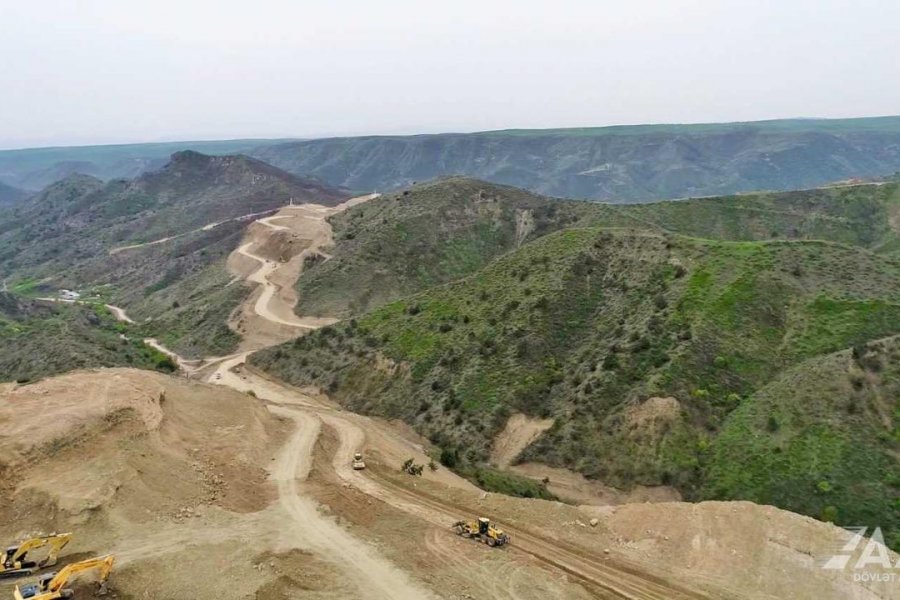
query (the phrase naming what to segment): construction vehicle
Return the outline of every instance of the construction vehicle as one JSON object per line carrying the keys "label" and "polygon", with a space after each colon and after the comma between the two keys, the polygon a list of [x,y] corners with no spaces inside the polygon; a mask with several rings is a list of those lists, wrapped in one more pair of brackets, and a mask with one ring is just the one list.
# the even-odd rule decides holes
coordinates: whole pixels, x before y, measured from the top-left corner
{"label": "construction vehicle", "polygon": [[[60,533],[26,539],[16,545],[7,547],[0,560],[0,578],[20,576],[21,575],[32,574],[45,567],[56,565],[59,552],[68,544],[72,537],[72,533]],[[42,559],[35,559],[27,554],[44,547],[49,547],[47,556]]]}
{"label": "construction vehicle", "polygon": [[498,547],[507,544],[510,540],[509,536],[500,529],[491,524],[489,518],[481,517],[474,521],[458,521],[453,525],[458,535],[472,539],[477,539],[485,543],[491,547]]}
{"label": "construction vehicle", "polygon": [[352,468],[355,470],[361,470],[366,468],[366,465],[360,452],[355,452],[352,463]]}
{"label": "construction vehicle", "polygon": [[87,571],[98,570],[99,574],[97,595],[104,595],[107,591],[106,584],[112,568],[114,560],[114,555],[105,556],[89,559],[67,565],[58,572],[41,576],[36,583],[16,587],[14,591],[14,600],[48,600],[69,599],[74,597],[74,590],[65,587],[71,578]]}

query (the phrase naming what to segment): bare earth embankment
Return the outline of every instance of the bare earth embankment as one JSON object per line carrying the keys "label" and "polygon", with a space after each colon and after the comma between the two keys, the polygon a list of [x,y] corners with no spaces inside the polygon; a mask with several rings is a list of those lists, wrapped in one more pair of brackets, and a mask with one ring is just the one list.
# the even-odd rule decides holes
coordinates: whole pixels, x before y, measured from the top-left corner
{"label": "bare earth embankment", "polygon": [[[896,597],[896,583],[853,583],[851,571],[823,571],[820,566],[849,536],[838,528],[776,509],[745,503],[669,503],[596,506],[603,498],[581,506],[487,494],[442,467],[416,478],[398,471],[405,459],[428,464],[430,445],[406,426],[345,412],[317,390],[291,388],[243,365],[247,352],[290,338],[328,322],[295,316],[293,284],[307,260],[325,260],[331,239],[326,216],[336,208],[287,207],[253,224],[228,263],[236,277],[259,286],[231,324],[246,336],[241,353],[208,361],[205,368],[185,365],[199,381],[123,369],[75,373],[23,387],[5,386],[0,397],[0,492],[7,516],[0,525],[0,539],[12,540],[37,531],[70,530],[76,534],[69,558],[114,551],[119,559],[111,583],[118,598],[360,598],[410,600],[419,598],[520,600],[610,598],[646,599],[743,598],[875,599]],[[512,536],[512,544],[498,551],[455,536],[449,528],[454,519],[491,516]],[[496,444],[496,463],[509,464],[547,423],[514,422]],[[365,453],[368,469],[354,472],[349,461],[356,450]],[[590,488],[578,488],[584,500],[592,500]]]}

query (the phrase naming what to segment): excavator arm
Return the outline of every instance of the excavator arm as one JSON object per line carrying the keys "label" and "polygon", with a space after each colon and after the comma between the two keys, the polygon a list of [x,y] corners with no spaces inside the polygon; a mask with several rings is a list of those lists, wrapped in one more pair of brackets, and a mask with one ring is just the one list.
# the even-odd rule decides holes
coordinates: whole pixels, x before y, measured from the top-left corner
{"label": "excavator arm", "polygon": [[17,587],[14,592],[14,600],[55,600],[66,597],[65,586],[71,578],[86,571],[97,570],[99,575],[99,594],[105,593],[107,581],[114,562],[114,555],[108,555],[78,562],[67,565],[57,573],[40,579],[37,583],[22,587]]}
{"label": "excavator arm", "polygon": [[[70,532],[32,538],[25,540],[18,545],[10,548],[5,552],[2,563],[0,563],[0,576],[9,575],[17,575],[32,573],[41,568],[56,564],[59,553],[69,542],[73,536]],[[48,554],[43,560],[26,560],[28,553],[45,546],[49,546]]]}

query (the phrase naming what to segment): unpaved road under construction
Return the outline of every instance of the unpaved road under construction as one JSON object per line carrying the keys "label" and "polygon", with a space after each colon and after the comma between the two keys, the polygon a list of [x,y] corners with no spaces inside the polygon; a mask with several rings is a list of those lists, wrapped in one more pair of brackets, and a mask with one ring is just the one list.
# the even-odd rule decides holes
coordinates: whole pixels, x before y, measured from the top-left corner
{"label": "unpaved road under construction", "polygon": [[[427,465],[427,443],[404,425],[344,411],[318,390],[292,388],[246,366],[251,351],[294,338],[334,320],[294,315],[296,277],[314,260],[327,260],[332,238],[327,216],[375,196],[363,196],[333,208],[312,205],[290,206],[254,222],[228,262],[234,276],[258,287],[230,323],[245,339],[236,355],[179,363],[194,381],[129,370],[78,373],[21,388],[6,386],[0,408],[0,451],[10,450],[14,484],[0,489],[14,525],[0,525],[0,535],[22,536],[41,523],[75,530],[85,551],[114,551],[121,559],[112,581],[120,598],[307,598],[535,600],[548,598],[673,600],[699,598],[847,598],[866,600],[895,597],[892,584],[854,583],[850,573],[822,571],[817,560],[840,547],[845,535],[835,527],[772,508],[745,503],[668,503],[585,507],[487,494],[443,467],[412,478],[397,468],[408,458]],[[513,537],[510,545],[496,550],[455,536],[449,527],[455,520],[490,515]],[[52,444],[23,446],[20,438],[37,429]],[[369,468],[357,472],[349,465],[355,451],[363,451]],[[53,435],[76,431],[72,442],[60,448]],[[88,470],[84,457],[103,463]],[[43,407],[38,411],[21,413],[28,406]]]}
{"label": "unpaved road under construction", "polygon": [[[461,517],[471,517],[473,510],[445,503],[432,496],[417,494],[386,480],[353,470],[349,465],[354,451],[365,450],[367,456],[376,456],[395,466],[410,456],[427,463],[423,449],[397,437],[392,430],[364,417],[338,410],[322,398],[295,390],[241,367],[246,353],[223,361],[207,380],[247,392],[272,404],[270,410],[295,422],[297,427],[277,459],[273,472],[280,502],[293,518],[297,533],[316,554],[349,569],[346,576],[357,581],[367,598],[431,598],[431,593],[412,583],[405,574],[319,512],[316,502],[297,493],[297,483],[306,479],[312,464],[314,446],[323,424],[336,431],[340,444],[331,464],[341,481],[408,514],[444,529]],[[336,208],[309,206],[287,207],[274,216],[258,220],[236,253],[257,262],[256,269],[245,275],[246,280],[261,287],[248,302],[255,317],[276,324],[286,339],[298,335],[297,329],[312,329],[328,323],[321,320],[294,316],[292,297],[284,289],[297,280],[307,257],[320,252],[333,243],[331,229],[325,217],[373,196],[355,199]],[[707,595],[648,575],[634,574],[598,557],[587,557],[525,532],[512,531],[516,544],[510,553],[524,553],[580,582],[596,597],[661,599],[703,598]],[[251,248],[264,246],[272,236],[284,234],[308,241],[302,249],[286,259],[256,255]],[[471,484],[442,469],[437,481],[472,492]],[[263,345],[253,337],[255,328],[251,325],[243,333],[253,346]]]}

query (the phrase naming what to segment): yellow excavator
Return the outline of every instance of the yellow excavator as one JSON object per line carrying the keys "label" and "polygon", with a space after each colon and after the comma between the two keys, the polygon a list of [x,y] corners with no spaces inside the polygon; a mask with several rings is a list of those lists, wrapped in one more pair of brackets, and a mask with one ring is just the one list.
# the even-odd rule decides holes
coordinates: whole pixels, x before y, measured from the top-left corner
{"label": "yellow excavator", "polygon": [[114,560],[114,555],[105,556],[89,559],[67,565],[56,573],[50,573],[40,577],[36,583],[16,587],[14,591],[14,600],[48,600],[69,599],[74,597],[74,590],[65,587],[71,577],[84,572],[95,570],[99,572],[97,595],[104,595],[106,591],[106,584],[112,568]]}
{"label": "yellow excavator", "polygon": [[502,546],[510,541],[510,537],[500,529],[491,524],[489,518],[480,517],[475,522],[458,521],[452,525],[458,535],[472,539],[477,539],[485,543],[491,547],[497,547]]}
{"label": "yellow excavator", "polygon": [[[7,547],[0,561],[0,578],[11,577],[28,574],[32,574],[45,567],[56,565],[59,552],[69,543],[72,537],[72,533],[59,533],[27,539],[13,546]],[[49,546],[47,557],[39,560],[28,556],[28,553]]]}

